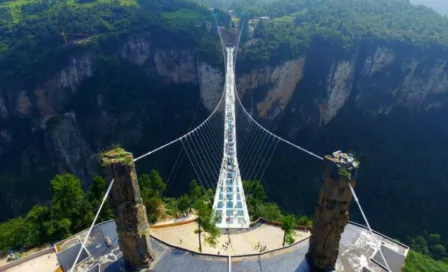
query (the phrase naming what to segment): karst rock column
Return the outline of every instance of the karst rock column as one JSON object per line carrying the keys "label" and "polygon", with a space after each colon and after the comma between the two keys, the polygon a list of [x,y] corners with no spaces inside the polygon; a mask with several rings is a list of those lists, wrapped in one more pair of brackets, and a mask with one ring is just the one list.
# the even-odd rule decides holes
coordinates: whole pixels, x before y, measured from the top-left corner
{"label": "karst rock column", "polygon": [[339,251],[339,246],[341,235],[349,221],[349,216],[348,212],[350,203],[352,199],[352,194],[349,187],[349,183],[355,188],[359,163],[355,159],[352,155],[338,151],[324,157],[324,166],[323,185],[321,189],[320,197],[315,212],[313,223],[312,234],[309,241],[309,247],[307,255],[307,260],[313,271],[334,271]]}
{"label": "karst rock column", "polygon": [[111,179],[115,179],[110,194],[110,204],[113,211],[119,240],[119,246],[122,251],[127,271],[137,271],[142,269],[149,268],[153,258],[150,241],[150,230],[145,208],[142,201],[136,174],[135,166],[132,154],[127,152],[120,148],[116,148],[105,153],[102,157],[102,163]]}

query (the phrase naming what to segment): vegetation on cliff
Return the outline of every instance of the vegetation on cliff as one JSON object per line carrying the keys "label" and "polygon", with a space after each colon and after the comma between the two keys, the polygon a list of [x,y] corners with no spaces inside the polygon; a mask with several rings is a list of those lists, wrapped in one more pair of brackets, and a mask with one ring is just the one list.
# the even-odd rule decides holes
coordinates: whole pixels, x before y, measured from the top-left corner
{"label": "vegetation on cliff", "polygon": [[247,15],[247,19],[257,16],[269,16],[272,20],[259,20],[253,37],[257,40],[244,48],[243,59],[253,64],[279,63],[291,58],[302,55],[305,51],[316,38],[330,41],[336,46],[349,51],[358,43],[383,43],[409,45],[424,51],[432,50],[436,52],[448,49],[448,19],[429,8],[410,4],[408,0],[330,0],[326,1],[316,0],[280,0],[272,3],[262,4],[255,7]]}
{"label": "vegetation on cliff", "polygon": [[[106,191],[107,185],[104,179],[100,177],[94,177],[92,185],[86,194],[81,188],[80,181],[77,177],[70,174],[56,175],[51,182],[52,188],[52,199],[50,205],[36,205],[23,217],[14,218],[4,223],[0,224],[0,253],[5,253],[9,250],[28,248],[41,245],[44,243],[60,240],[85,228],[90,225]],[[108,203],[106,203],[99,217],[100,221],[111,218],[112,214]]]}
{"label": "vegetation on cliff", "polygon": [[439,261],[433,260],[430,256],[419,253],[411,249],[408,254],[405,265],[402,270],[404,272],[443,272],[448,271],[448,262]]}
{"label": "vegetation on cliff", "polygon": [[[49,78],[54,72],[65,64],[67,54],[73,54],[86,46],[91,47],[99,46],[112,52],[117,41],[133,34],[148,31],[152,32],[155,41],[159,38],[176,45],[180,39],[184,48],[189,46],[196,49],[204,58],[214,62],[219,58],[220,50],[210,50],[218,48],[219,40],[209,34],[206,30],[206,25],[212,21],[212,13],[208,9],[180,0],[160,1],[162,0],[108,1],[95,0],[91,1],[60,0],[23,2],[19,1],[2,1],[0,8],[0,81],[4,85],[21,82],[29,84],[35,84]],[[216,18],[222,24],[228,24],[230,18],[221,12]],[[73,43],[77,43],[77,47],[69,46]]]}
{"label": "vegetation on cliff", "polygon": [[409,242],[409,246],[416,252],[422,254],[426,256],[430,256],[434,259],[438,260],[442,260],[448,264],[448,256],[446,248],[448,248],[448,239],[444,239],[446,238],[437,233],[429,233],[425,231],[422,234],[413,238]]}

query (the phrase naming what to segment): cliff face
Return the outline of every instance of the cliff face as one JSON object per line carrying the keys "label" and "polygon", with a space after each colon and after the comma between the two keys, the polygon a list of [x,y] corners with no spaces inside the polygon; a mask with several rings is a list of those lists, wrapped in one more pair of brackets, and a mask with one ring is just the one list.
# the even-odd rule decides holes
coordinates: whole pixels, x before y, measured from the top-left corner
{"label": "cliff face", "polygon": [[290,101],[299,83],[303,76],[304,58],[301,58],[288,61],[283,64],[276,67],[272,67],[268,66],[255,69],[249,74],[238,76],[238,89],[242,96],[251,93],[254,95],[256,90],[265,88],[265,92],[260,96],[257,92],[256,96],[261,100],[255,104],[259,116],[270,120],[274,119],[277,115],[283,112]]}
{"label": "cliff face", "polygon": [[[128,103],[137,107],[132,111],[115,112],[110,106],[108,90],[95,90],[94,97],[88,101],[82,101],[90,92],[88,83],[102,78],[100,69],[102,64],[98,51],[87,49],[73,55],[66,61],[66,65],[51,78],[27,89],[16,89],[0,90],[0,148],[2,193],[0,195],[0,208],[6,211],[0,220],[27,210],[31,204],[48,199],[49,183],[53,174],[71,172],[81,179],[86,188],[92,175],[99,173],[95,153],[113,144],[119,143],[125,146],[139,146],[139,143],[149,140],[144,127],[151,126],[153,134],[163,134],[154,126],[156,112],[165,110],[152,105],[166,103],[174,94],[162,94],[176,88],[185,89],[183,96],[191,98],[193,104],[197,104],[197,96],[201,95],[206,109],[213,109],[221,95],[223,80],[223,71],[198,59],[191,48],[175,48],[153,41],[150,35],[136,35],[128,38],[111,57],[137,71],[158,84],[145,86],[148,93],[145,97],[158,96],[152,101],[147,101],[148,107],[138,108],[136,100]],[[182,103],[183,98],[179,97],[181,106],[177,109],[180,113],[185,110],[191,111],[190,103]],[[35,190],[20,190],[26,183],[41,189]],[[165,126],[168,130],[176,124],[170,123]],[[173,135],[180,134],[177,130],[173,128]],[[185,117],[191,119],[190,112]]]}
{"label": "cliff face", "polygon": [[[341,109],[350,102],[361,111],[375,116],[388,114],[393,108],[404,107],[412,111],[427,111],[435,108],[439,108],[446,104],[448,97],[448,59],[438,56],[432,56],[412,50],[405,50],[395,45],[360,45],[351,53],[341,52],[323,43],[314,43],[303,58],[288,61],[275,67],[266,66],[253,69],[250,73],[238,76],[238,87],[240,93],[255,104],[248,105],[257,110],[258,116],[262,119],[273,120],[281,113],[286,114],[301,113],[305,125],[323,126],[336,117]],[[287,105],[290,106],[288,112],[284,112]],[[262,96],[257,95],[262,92]]]}

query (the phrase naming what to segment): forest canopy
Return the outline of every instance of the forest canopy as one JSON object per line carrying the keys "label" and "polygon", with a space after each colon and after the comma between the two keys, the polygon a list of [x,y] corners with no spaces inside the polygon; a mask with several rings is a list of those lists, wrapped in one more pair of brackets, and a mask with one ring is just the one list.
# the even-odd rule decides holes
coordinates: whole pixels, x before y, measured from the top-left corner
{"label": "forest canopy", "polygon": [[[209,9],[197,5],[193,3],[180,0],[116,0],[108,1],[98,0],[92,1],[76,0],[40,0],[38,1],[3,1],[0,6],[0,81],[3,85],[6,81],[1,79],[8,77],[8,82],[26,82],[30,84],[46,78],[63,65],[65,60],[64,55],[73,54],[73,50],[80,50],[84,46],[107,45],[108,50],[112,50],[117,39],[122,39],[137,32],[150,31],[154,32],[154,36],[161,35],[167,40],[172,39],[174,44],[179,40],[183,41],[183,46],[195,47],[197,51],[212,62],[218,59],[215,55],[219,53],[216,49],[220,41],[208,34],[205,26],[213,20],[213,14]],[[222,12],[215,16],[219,23],[223,25],[229,23],[230,17]],[[70,47],[76,43],[77,48]]]}
{"label": "forest canopy", "polygon": [[256,25],[253,38],[257,39],[256,43],[251,44],[245,51],[245,60],[257,63],[283,61],[288,58],[294,57],[304,53],[314,38],[321,38],[347,50],[352,50],[357,43],[375,42],[393,44],[405,44],[421,50],[442,50],[446,52],[448,41],[448,19],[429,7],[413,5],[407,0],[280,0],[251,7],[251,12],[246,12],[244,16],[249,19],[261,16],[268,16],[270,20],[260,20]]}

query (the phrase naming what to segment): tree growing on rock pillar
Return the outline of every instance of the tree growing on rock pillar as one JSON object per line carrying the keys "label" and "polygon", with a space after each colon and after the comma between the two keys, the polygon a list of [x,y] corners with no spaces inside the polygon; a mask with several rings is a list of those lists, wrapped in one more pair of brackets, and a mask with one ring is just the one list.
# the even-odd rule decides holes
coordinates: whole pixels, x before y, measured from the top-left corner
{"label": "tree growing on rock pillar", "polygon": [[110,194],[110,204],[113,212],[119,239],[119,246],[123,254],[127,270],[137,270],[149,268],[154,256],[151,249],[149,225],[145,208],[141,198],[135,167],[132,154],[127,152],[121,148],[115,148],[102,155],[101,161],[111,179],[115,179]]}

